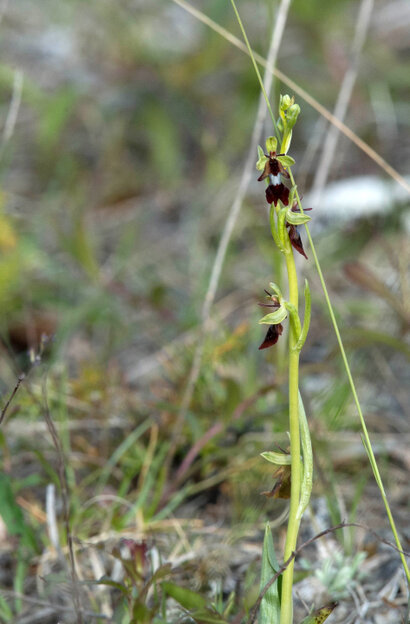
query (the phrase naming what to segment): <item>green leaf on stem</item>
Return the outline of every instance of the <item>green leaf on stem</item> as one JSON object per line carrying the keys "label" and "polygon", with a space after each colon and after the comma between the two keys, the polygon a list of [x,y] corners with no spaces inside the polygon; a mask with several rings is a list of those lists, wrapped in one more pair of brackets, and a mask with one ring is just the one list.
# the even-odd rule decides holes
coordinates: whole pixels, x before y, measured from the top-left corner
{"label": "green leaf on stem", "polygon": [[291,465],[291,454],[280,453],[272,451],[262,452],[261,456],[269,462],[279,466],[286,465]]}
{"label": "green leaf on stem", "polygon": [[286,212],[286,222],[292,225],[301,225],[305,224],[311,220],[311,217],[305,213],[303,213],[292,211],[292,207],[289,207]]}
{"label": "green leaf on stem", "polygon": [[305,287],[304,292],[305,304],[305,308],[303,324],[302,330],[295,346],[295,349],[299,351],[301,350],[306,340],[310,325],[311,313],[311,297],[309,284],[306,278],[305,281]]}
{"label": "green leaf on stem", "polygon": [[[262,599],[260,609],[259,620],[259,624],[279,624],[280,620],[280,578],[269,587]],[[265,533],[262,556],[262,565],[260,587],[261,591],[277,572],[279,568],[275,553],[272,535],[269,523],[267,523],[265,529]]]}
{"label": "green leaf on stem", "polygon": [[309,428],[303,402],[299,391],[298,393],[299,417],[300,432],[303,460],[303,472],[301,492],[297,513],[297,518],[300,520],[309,503],[312,489],[313,475],[313,456]]}
{"label": "green leaf on stem", "polygon": [[284,306],[280,306],[275,312],[267,314],[263,318],[259,320],[259,324],[277,325],[283,321],[287,316],[287,311]]}
{"label": "green leaf on stem", "polygon": [[301,324],[297,309],[292,303],[285,301],[284,305],[289,313],[291,322],[293,328],[295,333],[296,339],[299,339],[302,331]]}

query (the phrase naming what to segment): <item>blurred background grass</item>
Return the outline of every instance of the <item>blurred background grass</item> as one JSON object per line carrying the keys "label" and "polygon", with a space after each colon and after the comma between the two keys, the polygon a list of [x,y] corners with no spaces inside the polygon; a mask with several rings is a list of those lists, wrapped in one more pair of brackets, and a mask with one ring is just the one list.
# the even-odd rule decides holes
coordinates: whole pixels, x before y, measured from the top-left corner
{"label": "blurred background grass", "polygon": [[[278,264],[268,230],[263,189],[253,178],[229,247],[205,339],[201,371],[173,454],[169,450],[200,329],[201,310],[221,232],[238,185],[255,118],[259,88],[249,59],[172,2],[150,0],[38,2],[20,0],[3,6],[0,47],[0,166],[1,176],[0,217],[1,387],[5,401],[22,369],[30,374],[11,407],[1,438],[5,484],[13,509],[25,509],[20,532],[32,536],[15,552],[6,546],[12,523],[5,520],[3,557],[8,569],[1,586],[32,595],[33,558],[49,548],[44,499],[47,483],[59,484],[54,450],[43,423],[42,383],[47,372],[50,412],[60,427],[66,458],[76,536],[84,541],[105,531],[146,530],[173,514],[237,529],[280,515],[286,505],[260,498],[260,492],[271,488],[271,472],[257,457],[274,444],[287,445],[286,377],[283,345],[261,356],[257,348],[263,338],[256,304],[271,279],[278,281]],[[334,205],[325,190],[320,206],[314,206],[312,227],[364,405],[401,527],[409,504],[404,467],[408,468],[408,357],[409,294],[406,201],[401,190],[367,157],[342,136],[330,172],[330,182],[341,182]],[[300,262],[301,276],[308,276],[313,294],[312,328],[302,358],[302,385],[311,419],[319,470],[317,497],[327,494],[329,514],[335,521],[363,501],[363,522],[386,528],[359,438],[357,420],[311,258]],[[406,2],[375,2],[345,123],[403,175],[409,170],[410,11]],[[349,63],[359,4],[349,0],[328,3],[293,1],[278,58],[278,67],[331,111]],[[291,145],[299,191],[308,197],[327,127],[314,111],[300,100],[302,111]],[[268,50],[275,4],[257,0],[238,5],[253,47],[264,56]],[[175,492],[170,485],[188,451],[217,422],[222,431],[204,446]],[[194,5],[236,35],[239,31],[229,3],[205,0]],[[350,183],[364,180],[366,203]],[[273,101],[288,89],[275,80]],[[372,199],[376,183],[383,201]],[[54,337],[41,346],[41,334]]]}

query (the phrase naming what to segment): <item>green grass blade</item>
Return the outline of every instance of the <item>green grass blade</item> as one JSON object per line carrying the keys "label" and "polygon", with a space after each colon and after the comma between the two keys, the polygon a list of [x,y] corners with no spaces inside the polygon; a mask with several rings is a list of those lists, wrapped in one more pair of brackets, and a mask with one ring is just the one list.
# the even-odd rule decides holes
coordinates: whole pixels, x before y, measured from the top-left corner
{"label": "green grass blade", "polygon": [[[277,624],[280,620],[280,602],[279,579],[269,587],[262,599],[260,607],[260,611],[259,624]],[[275,575],[279,568],[275,553],[272,535],[269,523],[267,523],[265,529],[265,533],[262,556],[262,565],[260,587],[261,591],[271,579]]]}

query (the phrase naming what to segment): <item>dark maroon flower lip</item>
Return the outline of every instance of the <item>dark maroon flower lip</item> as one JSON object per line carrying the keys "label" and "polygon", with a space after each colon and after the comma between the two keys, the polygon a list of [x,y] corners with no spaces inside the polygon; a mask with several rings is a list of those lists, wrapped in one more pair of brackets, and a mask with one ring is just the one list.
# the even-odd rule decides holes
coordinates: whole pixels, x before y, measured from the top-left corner
{"label": "dark maroon flower lip", "polygon": [[280,323],[276,325],[270,325],[263,341],[259,347],[259,350],[265,349],[270,347],[277,343],[279,337],[283,331],[283,327]]}
{"label": "dark maroon flower lip", "polygon": [[291,225],[287,224],[287,227],[289,227],[289,239],[291,243],[292,246],[302,255],[307,259],[309,259],[308,258],[305,252],[300,234],[296,225]]}
{"label": "dark maroon flower lip", "polygon": [[[289,238],[292,246],[302,255],[307,259],[308,258],[305,252],[300,234],[297,225],[291,224],[286,221],[286,227],[289,228]],[[300,213],[300,209],[298,205],[297,201],[295,201],[292,206],[291,210],[294,212]],[[311,211],[313,208],[304,208],[304,212]]]}
{"label": "dark maroon flower lip", "polygon": [[283,205],[288,205],[289,201],[289,189],[282,183],[276,185],[270,184],[266,189],[265,193],[268,204],[272,204],[273,203],[276,207],[279,200],[281,201]]}

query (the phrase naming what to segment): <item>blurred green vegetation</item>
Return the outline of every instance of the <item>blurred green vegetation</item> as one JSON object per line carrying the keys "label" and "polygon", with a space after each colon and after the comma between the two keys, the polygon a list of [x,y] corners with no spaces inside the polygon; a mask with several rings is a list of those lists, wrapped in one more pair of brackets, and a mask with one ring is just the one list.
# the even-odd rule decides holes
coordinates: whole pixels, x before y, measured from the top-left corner
{"label": "blurred green vegetation", "polygon": [[[1,21],[0,118],[4,130],[0,138],[0,327],[2,343],[0,382],[5,403],[21,370],[29,374],[8,412],[1,436],[2,463],[0,485],[5,533],[18,548],[18,556],[7,551],[10,579],[1,579],[5,589],[36,596],[31,579],[45,571],[37,553],[51,551],[45,508],[45,488],[50,482],[61,488],[55,452],[43,421],[45,377],[50,411],[60,432],[66,463],[74,535],[85,542],[112,530],[120,536],[125,530],[167,532],[165,521],[174,516],[229,527],[234,545],[246,531],[256,529],[260,543],[265,519],[281,515],[286,504],[259,496],[272,486],[272,473],[258,455],[275,444],[287,446],[286,370],[282,348],[262,356],[257,348],[262,338],[256,304],[278,269],[269,238],[263,192],[255,183],[251,184],[228,250],[205,343],[200,375],[178,440],[172,439],[200,330],[201,309],[220,236],[235,193],[253,127],[259,91],[249,59],[174,4],[166,1],[28,2],[10,3]],[[372,428],[381,433],[408,432],[404,423],[408,317],[404,209],[340,224],[329,208],[329,219],[321,217],[316,240]],[[376,3],[373,27],[366,43],[347,123],[400,172],[408,171],[409,61],[400,24],[394,37],[382,15],[389,8]],[[350,0],[327,3],[294,1],[278,58],[280,68],[331,110],[348,64],[358,5]],[[359,428],[311,259],[300,268],[309,278],[313,293],[312,329],[302,359],[302,389],[306,394],[319,463],[332,471],[332,435]],[[273,17],[271,3],[260,0],[239,4],[253,47],[266,55]],[[365,174],[382,175],[374,164],[342,138],[331,173],[332,180]],[[292,154],[298,163],[318,129],[316,113],[301,101],[302,113],[294,137]],[[388,307],[392,301],[342,269],[346,263],[358,260],[373,270],[404,309]],[[207,15],[237,35],[238,30],[228,2],[205,0],[197,4]],[[174,490],[173,478],[189,452],[218,422],[221,431],[202,446]],[[347,455],[336,467],[349,479],[354,465],[364,479],[371,474],[364,455]],[[14,129],[7,141],[4,134],[13,101],[17,101],[16,71],[23,72],[23,86]],[[251,568],[243,592],[237,591],[234,613],[239,612],[259,583]],[[319,476],[316,496],[327,493],[331,518],[339,517],[337,493]],[[0,616],[7,623],[26,608],[23,602],[0,599]],[[213,610],[223,615],[232,609],[225,590]],[[307,192],[315,170],[315,157],[306,172],[303,193]],[[344,494],[355,511],[357,487]],[[212,593],[208,568],[200,591]],[[65,547],[64,522],[58,507],[60,538]],[[377,93],[385,112],[385,125],[379,121]],[[164,590],[178,600],[172,579]],[[170,547],[163,545],[165,559],[176,544],[173,533]],[[187,536],[181,543],[194,549],[195,537]],[[85,578],[93,576],[78,554]],[[186,607],[189,589],[178,601]],[[102,608],[94,593],[93,610]],[[275,81],[274,96],[284,89]]]}

